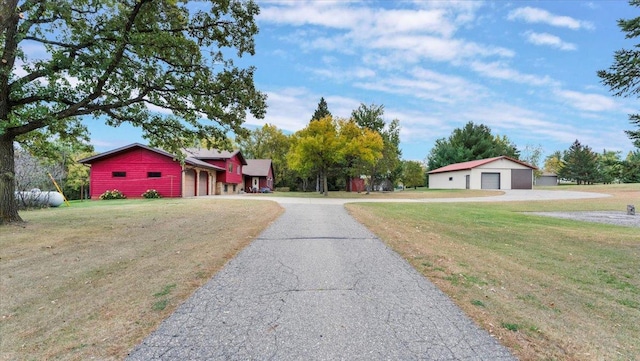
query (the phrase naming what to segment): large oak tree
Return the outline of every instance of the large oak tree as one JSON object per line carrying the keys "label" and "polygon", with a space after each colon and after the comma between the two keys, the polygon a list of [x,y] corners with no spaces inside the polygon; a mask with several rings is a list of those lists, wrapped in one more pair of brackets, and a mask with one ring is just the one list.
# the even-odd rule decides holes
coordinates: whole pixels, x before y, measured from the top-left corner
{"label": "large oak tree", "polygon": [[218,0],[191,2],[175,0],[59,0],[1,0],[0,9],[0,224],[20,220],[14,199],[15,174],[14,167],[14,142],[31,151],[46,149],[49,140],[76,142],[89,139],[83,120],[91,117],[112,126],[128,123],[142,129],[143,135],[151,145],[178,154],[181,147],[192,144],[194,139],[206,139],[210,146],[225,145],[228,132],[242,133],[247,110],[259,119],[265,115],[265,95],[254,88],[254,67],[237,67],[234,61],[246,54],[254,54],[254,36],[258,31],[254,18],[260,10],[252,0]]}

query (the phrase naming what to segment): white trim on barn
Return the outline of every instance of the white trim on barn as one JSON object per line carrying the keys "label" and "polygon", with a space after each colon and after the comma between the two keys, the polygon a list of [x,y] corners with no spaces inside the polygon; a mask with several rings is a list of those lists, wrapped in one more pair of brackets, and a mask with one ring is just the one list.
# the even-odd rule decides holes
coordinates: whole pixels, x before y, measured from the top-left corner
{"label": "white trim on barn", "polygon": [[535,167],[520,161],[505,156],[454,164],[428,172],[429,180],[429,188],[437,189],[531,189],[533,184],[533,171]]}

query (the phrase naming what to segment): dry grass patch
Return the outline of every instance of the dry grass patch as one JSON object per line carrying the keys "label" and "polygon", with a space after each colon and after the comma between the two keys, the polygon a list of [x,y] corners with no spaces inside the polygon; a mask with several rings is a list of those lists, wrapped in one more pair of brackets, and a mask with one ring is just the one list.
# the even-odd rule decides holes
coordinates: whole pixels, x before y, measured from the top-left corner
{"label": "dry grass patch", "polygon": [[528,215],[520,212],[527,211],[597,210],[626,210],[626,204],[640,204],[640,184],[623,186],[564,188],[570,190],[593,190],[613,194],[612,198],[585,200],[506,203],[388,204],[369,204],[347,205],[351,213],[373,231],[453,299],[466,313],[524,360],[556,359],[567,360],[640,360],[640,234],[637,228],[623,227]]}
{"label": "dry grass patch", "polygon": [[158,200],[140,200],[85,202],[66,207],[20,213],[27,224],[0,227],[0,277],[2,289],[0,297],[0,359],[33,360],[56,359],[68,360],[105,359],[123,359],[129,350],[147,335],[182,302],[250,242],[283,211],[276,203],[205,199],[188,199],[176,200],[162,199]]}

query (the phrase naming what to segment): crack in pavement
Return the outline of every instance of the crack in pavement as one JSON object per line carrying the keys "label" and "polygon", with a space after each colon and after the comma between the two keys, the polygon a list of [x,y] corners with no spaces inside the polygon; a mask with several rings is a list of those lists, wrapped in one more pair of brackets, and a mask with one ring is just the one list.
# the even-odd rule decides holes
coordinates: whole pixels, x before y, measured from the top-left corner
{"label": "crack in pavement", "polygon": [[285,204],[286,212],[189,299],[154,332],[131,351],[128,360],[237,360],[256,359],[279,360],[326,360],[343,359],[356,360],[389,359],[418,360],[428,359],[449,360],[516,360],[510,353],[485,331],[476,326],[451,300],[347,213],[341,205]]}

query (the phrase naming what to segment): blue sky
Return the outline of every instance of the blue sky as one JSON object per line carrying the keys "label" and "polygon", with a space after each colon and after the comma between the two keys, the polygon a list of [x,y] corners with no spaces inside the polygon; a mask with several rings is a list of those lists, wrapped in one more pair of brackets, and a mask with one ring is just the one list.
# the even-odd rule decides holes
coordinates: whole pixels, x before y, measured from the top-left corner
{"label": "blue sky", "polygon": [[[638,100],[633,98],[614,98],[596,75],[597,70],[608,68],[612,64],[614,51],[624,47],[631,48],[635,41],[626,39],[616,24],[616,19],[640,16],[640,11],[624,1],[316,1],[292,0],[288,1],[258,1],[262,10],[257,20],[260,32],[256,39],[256,56],[242,59],[241,64],[257,66],[255,85],[269,96],[266,119],[247,118],[246,126],[250,128],[270,123],[287,132],[294,132],[306,126],[321,97],[325,97],[332,115],[346,118],[360,103],[385,105],[385,120],[400,119],[401,128],[401,146],[404,159],[423,161],[437,138],[449,137],[453,130],[471,121],[489,126],[494,134],[505,135],[521,149],[528,145],[541,146],[545,156],[556,150],[566,150],[576,139],[600,153],[603,149],[621,151],[624,157],[633,147],[623,130],[630,129],[628,114],[638,112]],[[96,151],[103,151],[142,140],[137,129],[126,127],[115,129],[99,125],[92,120],[87,122]]]}

